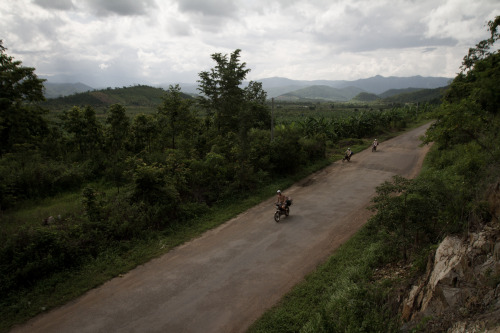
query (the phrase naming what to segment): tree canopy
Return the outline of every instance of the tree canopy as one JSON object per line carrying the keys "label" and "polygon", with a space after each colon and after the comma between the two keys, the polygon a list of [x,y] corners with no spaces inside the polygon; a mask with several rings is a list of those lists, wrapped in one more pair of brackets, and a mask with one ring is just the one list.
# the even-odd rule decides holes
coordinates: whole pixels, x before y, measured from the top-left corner
{"label": "tree canopy", "polygon": [[475,48],[471,48],[463,60],[460,72],[453,81],[445,94],[443,105],[434,116],[438,119],[426,136],[425,142],[439,142],[444,147],[456,144],[461,144],[472,141],[489,150],[497,143],[484,135],[492,128],[498,125],[498,120],[495,116],[499,113],[500,103],[500,88],[497,81],[500,76],[500,52],[491,49],[499,38],[497,30],[500,23],[500,17],[496,17],[496,19],[488,23],[491,37],[478,43]]}
{"label": "tree canopy", "polygon": [[[214,122],[219,133],[230,132],[238,133],[242,130],[246,131],[245,124],[254,124],[260,121],[270,119],[265,112],[262,112],[267,93],[262,88],[261,83],[251,81],[246,88],[242,88],[241,86],[250,70],[246,68],[246,63],[240,63],[240,54],[241,50],[237,48],[230,56],[219,53],[212,54],[212,59],[216,62],[216,66],[209,71],[203,71],[199,73],[199,89],[201,93],[200,103],[213,117]],[[260,110],[259,112],[248,112],[251,108],[255,111]]]}
{"label": "tree canopy", "polygon": [[0,155],[10,151],[15,144],[36,144],[47,130],[47,126],[42,116],[43,111],[37,107],[36,103],[44,100],[43,89],[43,79],[39,79],[35,73],[35,68],[22,66],[22,62],[14,59],[6,54],[6,49],[3,45],[3,41],[0,39]]}

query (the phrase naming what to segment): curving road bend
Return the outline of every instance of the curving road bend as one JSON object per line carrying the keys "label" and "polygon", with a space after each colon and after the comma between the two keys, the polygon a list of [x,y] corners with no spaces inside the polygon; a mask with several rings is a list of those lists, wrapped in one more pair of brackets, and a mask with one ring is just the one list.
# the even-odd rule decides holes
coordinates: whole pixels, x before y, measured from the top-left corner
{"label": "curving road bend", "polygon": [[220,226],[154,260],[138,267],[121,277],[115,278],[61,307],[40,315],[23,325],[14,328],[11,332],[89,332],[243,332],[269,308],[279,301],[290,289],[323,262],[365,223],[370,214],[366,208],[375,193],[375,187],[396,175],[413,178],[419,171],[428,147],[419,147],[419,138],[429,126],[428,124],[380,144],[377,152],[373,153],[368,149],[354,155],[350,163],[339,161],[301,181],[283,192],[294,199],[290,215],[276,224],[273,219],[275,197],[267,200]]}

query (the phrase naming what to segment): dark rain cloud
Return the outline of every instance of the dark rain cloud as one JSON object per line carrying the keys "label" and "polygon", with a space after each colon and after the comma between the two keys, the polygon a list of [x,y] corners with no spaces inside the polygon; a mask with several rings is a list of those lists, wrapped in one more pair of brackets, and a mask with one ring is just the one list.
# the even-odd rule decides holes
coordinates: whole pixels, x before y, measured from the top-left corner
{"label": "dark rain cloud", "polygon": [[153,0],[104,0],[106,1],[98,0],[86,0],[87,4],[90,8],[93,13],[98,16],[108,16],[112,15],[127,16],[138,16],[147,14],[150,11],[157,8],[156,2]]}
{"label": "dark rain cloud", "polygon": [[177,5],[179,12],[187,16],[191,24],[191,29],[198,30],[203,32],[218,33],[223,32],[227,27],[228,22],[232,20],[238,20],[239,8],[234,0],[176,0],[174,1]]}
{"label": "dark rain cloud", "polygon": [[[54,40],[54,36],[57,36],[57,30],[63,22],[59,17],[46,17],[45,18],[37,20],[19,19],[15,20],[10,23],[12,31],[15,31],[16,38],[23,41],[24,44],[30,44],[37,45],[42,40],[50,40],[51,43],[58,44],[58,40]],[[36,50],[43,52],[46,45],[41,46]],[[17,50],[18,53],[24,53],[22,48]]]}
{"label": "dark rain cloud", "polygon": [[[62,83],[67,82],[79,82],[87,84],[95,88],[100,88],[120,86],[127,86],[141,83],[149,84],[148,79],[142,76],[138,63],[137,55],[134,49],[125,47],[118,53],[127,55],[112,60],[108,62],[106,68],[101,68],[98,62],[92,59],[78,58],[66,55],[62,52],[53,56],[54,60],[45,64],[36,71],[42,73],[41,77],[49,79],[52,82]],[[51,73],[50,76],[42,75],[45,73]]]}
{"label": "dark rain cloud", "polygon": [[34,0],[34,3],[45,9],[52,9],[69,11],[70,10],[76,10],[80,7],[87,7],[95,16],[103,17],[112,15],[125,16],[135,16],[146,15],[151,10],[157,8],[156,0],[104,0],[106,1],[98,0],[84,0],[80,1],[76,0]]}
{"label": "dark rain cloud", "polygon": [[235,16],[238,11],[238,7],[235,1],[229,0],[178,0],[177,4],[180,11],[189,14],[199,14],[203,16],[221,17],[225,17],[230,18]]}
{"label": "dark rain cloud", "polygon": [[34,3],[43,8],[47,9],[66,10],[70,10],[75,8],[75,7],[72,0],[35,0]]}
{"label": "dark rain cloud", "polygon": [[357,8],[350,6],[346,6],[341,20],[337,21],[333,20],[329,23],[319,28],[313,28],[309,31],[314,38],[319,42],[331,45],[338,51],[345,52],[367,52],[385,49],[400,49],[426,47],[447,46],[455,46],[458,42],[457,38],[449,37],[426,37],[427,26],[419,20],[419,17],[403,16],[397,12],[397,8],[379,7],[375,7],[370,11],[364,12]]}

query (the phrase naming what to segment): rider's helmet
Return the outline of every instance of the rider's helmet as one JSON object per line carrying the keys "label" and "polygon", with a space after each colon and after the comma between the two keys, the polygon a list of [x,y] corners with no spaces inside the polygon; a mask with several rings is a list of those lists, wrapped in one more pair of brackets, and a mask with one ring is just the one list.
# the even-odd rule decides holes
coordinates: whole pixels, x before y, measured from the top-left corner
{"label": "rider's helmet", "polygon": [[347,149],[350,150],[350,148]]}
{"label": "rider's helmet", "polygon": [[280,194],[282,192],[279,190],[277,190],[277,194]]}

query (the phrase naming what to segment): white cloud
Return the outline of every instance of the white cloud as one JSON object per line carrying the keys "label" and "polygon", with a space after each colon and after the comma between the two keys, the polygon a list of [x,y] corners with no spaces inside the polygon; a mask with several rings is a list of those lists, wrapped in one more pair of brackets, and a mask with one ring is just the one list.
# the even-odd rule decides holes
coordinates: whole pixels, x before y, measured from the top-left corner
{"label": "white cloud", "polygon": [[248,77],[253,80],[273,76],[281,76],[293,79],[341,79],[352,80],[376,75],[391,76],[455,76],[463,57],[469,48],[488,36],[485,23],[500,14],[497,0],[447,0],[437,2],[433,0],[369,0],[312,0],[308,1],[288,0],[246,1],[224,0],[18,0],[4,2],[0,8],[0,29],[7,52],[28,66],[35,67],[39,73],[63,80],[70,78],[96,87],[112,85],[122,86],[136,83],[195,82],[199,72],[211,68],[214,64],[209,55],[215,53],[230,53],[238,48],[242,49],[241,58],[251,70]]}
{"label": "white cloud", "polygon": [[487,20],[493,20],[495,15],[500,15],[500,9],[498,2],[494,0],[482,1],[452,0],[447,0],[445,3],[441,3],[431,10],[430,14],[424,17],[422,21],[426,23],[427,27],[426,36],[449,37],[459,38],[463,44],[474,44],[479,41],[477,36],[487,36],[486,26]]}

